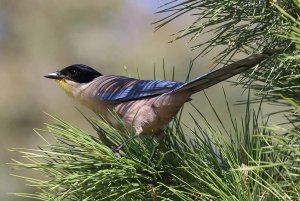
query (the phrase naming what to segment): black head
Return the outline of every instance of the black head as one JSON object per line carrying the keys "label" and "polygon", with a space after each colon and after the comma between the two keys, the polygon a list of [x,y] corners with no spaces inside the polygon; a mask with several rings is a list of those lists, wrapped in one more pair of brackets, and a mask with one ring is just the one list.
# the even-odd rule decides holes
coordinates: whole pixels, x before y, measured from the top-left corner
{"label": "black head", "polygon": [[72,65],[67,67],[59,71],[57,71],[53,73],[51,73],[45,76],[46,78],[55,79],[65,79],[80,83],[87,83],[100,76],[102,76],[102,74],[90,67],[82,64],[74,64]]}

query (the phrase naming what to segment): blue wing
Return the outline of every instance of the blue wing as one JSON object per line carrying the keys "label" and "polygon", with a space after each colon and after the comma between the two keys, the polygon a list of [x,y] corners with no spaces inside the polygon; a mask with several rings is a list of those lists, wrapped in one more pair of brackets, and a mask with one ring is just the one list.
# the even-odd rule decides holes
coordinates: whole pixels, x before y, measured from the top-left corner
{"label": "blue wing", "polygon": [[169,92],[178,87],[184,83],[179,82],[164,80],[140,80],[126,77],[118,76],[101,76],[101,78],[96,82],[100,82],[97,87],[98,91],[97,92],[97,97],[107,102],[122,102],[134,100],[141,99],[158,95]]}

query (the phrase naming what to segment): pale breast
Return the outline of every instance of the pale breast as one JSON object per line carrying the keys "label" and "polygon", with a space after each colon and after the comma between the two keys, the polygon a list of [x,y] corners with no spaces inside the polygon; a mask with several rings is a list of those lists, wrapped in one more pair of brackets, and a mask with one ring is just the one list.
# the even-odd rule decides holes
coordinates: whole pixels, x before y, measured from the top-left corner
{"label": "pale breast", "polygon": [[146,133],[150,134],[155,132],[161,129],[166,126],[178,112],[183,105],[189,98],[191,94],[188,92],[184,93],[164,95],[145,99],[130,101],[118,104],[114,107],[114,111],[119,114],[126,124],[127,125],[135,130],[137,135],[141,133]]}

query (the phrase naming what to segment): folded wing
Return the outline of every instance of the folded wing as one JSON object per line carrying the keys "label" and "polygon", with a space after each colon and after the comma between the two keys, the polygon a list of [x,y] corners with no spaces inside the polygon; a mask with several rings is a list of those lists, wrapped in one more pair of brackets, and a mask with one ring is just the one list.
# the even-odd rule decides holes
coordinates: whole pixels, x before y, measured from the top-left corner
{"label": "folded wing", "polygon": [[99,83],[97,87],[97,97],[104,101],[109,102],[124,102],[129,101],[146,98],[163,94],[164,93],[169,92],[182,85],[183,83],[179,82],[164,80],[142,80],[131,78],[120,76],[101,76]]}

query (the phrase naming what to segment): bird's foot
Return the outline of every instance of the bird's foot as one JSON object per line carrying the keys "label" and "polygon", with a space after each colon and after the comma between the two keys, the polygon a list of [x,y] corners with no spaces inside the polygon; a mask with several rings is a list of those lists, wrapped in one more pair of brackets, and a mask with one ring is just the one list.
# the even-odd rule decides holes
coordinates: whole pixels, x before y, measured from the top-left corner
{"label": "bird's foot", "polygon": [[122,157],[119,151],[121,150],[123,146],[121,145],[120,145],[115,148],[113,150],[114,153],[117,158],[122,158]]}
{"label": "bird's foot", "polygon": [[116,153],[120,151],[122,149],[123,145],[120,145],[118,146],[112,150],[114,151],[112,152]]}

